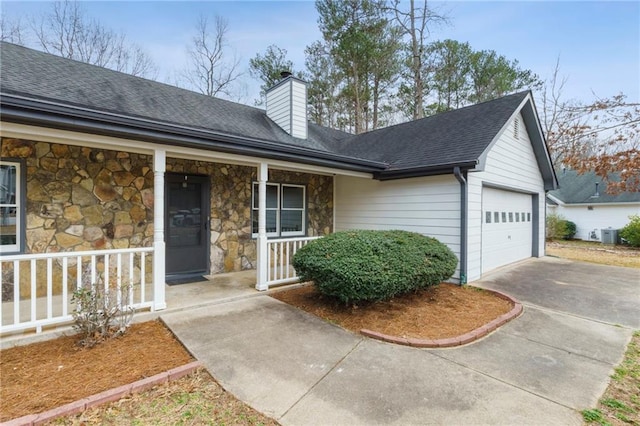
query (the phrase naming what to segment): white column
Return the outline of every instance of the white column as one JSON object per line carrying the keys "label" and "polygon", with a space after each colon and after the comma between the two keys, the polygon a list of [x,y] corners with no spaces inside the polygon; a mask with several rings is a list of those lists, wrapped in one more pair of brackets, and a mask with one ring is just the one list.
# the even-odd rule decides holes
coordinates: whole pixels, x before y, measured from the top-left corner
{"label": "white column", "polygon": [[258,236],[257,243],[258,247],[257,270],[257,278],[256,289],[262,291],[268,290],[268,270],[269,266],[267,260],[267,251],[266,212],[266,189],[268,178],[268,165],[265,163],[260,163],[258,170],[258,199],[259,203],[258,216]]}
{"label": "white column", "polygon": [[161,310],[166,308],[165,293],[165,243],[164,226],[165,204],[165,194],[164,196],[165,183],[164,176],[166,168],[166,151],[162,150],[155,150],[153,163],[154,171],[154,249],[153,261],[154,310]]}

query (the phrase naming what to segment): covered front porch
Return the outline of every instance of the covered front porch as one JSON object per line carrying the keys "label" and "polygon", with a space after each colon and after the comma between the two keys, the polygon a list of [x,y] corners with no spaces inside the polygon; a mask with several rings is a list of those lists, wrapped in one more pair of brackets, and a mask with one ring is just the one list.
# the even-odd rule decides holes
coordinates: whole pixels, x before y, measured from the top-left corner
{"label": "covered front porch", "polygon": [[[208,150],[156,144],[11,123],[7,123],[3,130],[3,138],[15,138],[26,175],[23,183],[25,211],[20,219],[27,234],[21,241],[21,252],[3,254],[0,258],[0,281],[3,291],[0,315],[0,336],[41,331],[71,324],[74,305],[71,300],[74,291],[86,283],[112,288],[122,288],[117,301],[141,311],[155,312],[167,309],[181,309],[190,304],[257,294],[279,285],[295,283],[298,279],[290,263],[296,251],[310,241],[334,230],[334,176],[341,175],[368,178],[370,174]],[[193,284],[166,286],[167,260],[170,253],[170,207],[167,203],[167,174],[199,175],[210,180],[209,213],[200,225],[205,242],[207,268],[199,272],[208,280]],[[40,175],[31,175],[45,158],[55,157],[61,172],[53,174],[58,193],[48,201],[48,193],[39,189],[47,184]],[[278,185],[302,190],[304,206],[283,205],[284,189],[277,193],[278,209],[273,208],[268,191]],[[87,165],[87,173],[77,169],[78,162],[64,159],[69,153],[80,156]],[[284,221],[297,215],[303,219],[293,226]],[[132,166],[119,169],[118,162],[131,159]],[[76,187],[83,198],[76,197]]]}

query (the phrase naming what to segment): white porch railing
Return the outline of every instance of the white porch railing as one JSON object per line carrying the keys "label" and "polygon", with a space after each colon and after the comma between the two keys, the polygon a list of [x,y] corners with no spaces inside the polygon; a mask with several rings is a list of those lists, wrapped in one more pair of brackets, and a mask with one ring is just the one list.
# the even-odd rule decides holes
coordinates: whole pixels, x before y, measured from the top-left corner
{"label": "white porch railing", "polygon": [[291,264],[293,256],[298,250],[309,242],[320,237],[302,237],[298,238],[292,238],[272,240],[267,240],[267,263],[268,267],[267,282],[267,286],[290,283],[298,281],[297,275]]}
{"label": "white porch railing", "polygon": [[118,294],[118,302],[125,301],[128,307],[135,309],[153,308],[153,279],[147,279],[151,257],[147,255],[155,250],[151,247],[141,248],[72,252],[12,255],[0,257],[0,281],[2,292],[2,303],[0,303],[0,334],[34,330],[39,334],[43,327],[72,322],[73,307],[71,299],[74,292],[86,282],[103,284],[106,288],[115,286],[128,289],[128,294],[122,295]]}

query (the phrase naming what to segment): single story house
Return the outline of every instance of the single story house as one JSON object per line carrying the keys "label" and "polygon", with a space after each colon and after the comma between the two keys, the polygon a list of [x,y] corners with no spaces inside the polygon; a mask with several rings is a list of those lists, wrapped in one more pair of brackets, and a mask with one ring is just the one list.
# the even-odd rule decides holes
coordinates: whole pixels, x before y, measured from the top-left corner
{"label": "single story house", "polygon": [[[3,186],[1,239],[3,299],[18,304],[33,297],[66,298],[79,282],[134,283],[139,286],[131,296],[140,299],[136,306],[165,309],[165,279],[255,269],[257,290],[296,279],[288,263],[295,249],[313,238],[346,229],[403,229],[435,237],[450,247],[460,260],[453,281],[463,283],[479,279],[485,272],[525,258],[544,256],[546,192],[558,186],[532,96],[528,91],[356,136],[307,122],[306,83],[288,74],[266,93],[266,111],[3,42],[1,46],[0,92]],[[32,314],[28,324],[45,324]]]}
{"label": "single story house", "polygon": [[[576,233],[575,238],[583,240],[603,241],[601,233],[603,229],[610,229],[617,230],[629,223],[631,215],[640,215],[640,192],[623,192],[616,194],[608,194],[607,189],[607,184],[593,172],[579,174],[574,170],[564,169],[558,173],[559,188],[547,193],[547,212],[557,214],[576,224]],[[614,174],[613,179],[619,179]]]}

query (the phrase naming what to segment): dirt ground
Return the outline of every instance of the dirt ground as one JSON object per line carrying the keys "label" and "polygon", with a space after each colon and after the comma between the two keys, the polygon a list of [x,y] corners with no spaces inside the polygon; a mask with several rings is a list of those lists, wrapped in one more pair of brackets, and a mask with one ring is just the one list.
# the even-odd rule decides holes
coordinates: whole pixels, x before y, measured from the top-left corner
{"label": "dirt ground", "polygon": [[390,335],[409,338],[430,339],[438,339],[458,336],[477,328],[511,310],[513,304],[490,293],[474,287],[447,284],[440,285],[398,297],[389,301],[372,303],[356,306],[346,306],[336,301],[323,296],[311,285],[276,293],[271,296],[292,305],[342,327],[357,333],[362,329],[366,329]]}
{"label": "dirt ground", "polygon": [[573,240],[569,241],[551,241],[546,243],[546,255],[568,259],[608,265],[625,267],[640,268],[640,249],[619,245],[605,245],[598,242],[586,241]]}

